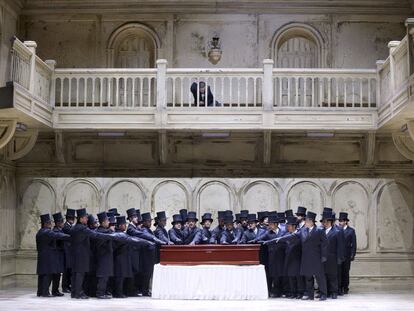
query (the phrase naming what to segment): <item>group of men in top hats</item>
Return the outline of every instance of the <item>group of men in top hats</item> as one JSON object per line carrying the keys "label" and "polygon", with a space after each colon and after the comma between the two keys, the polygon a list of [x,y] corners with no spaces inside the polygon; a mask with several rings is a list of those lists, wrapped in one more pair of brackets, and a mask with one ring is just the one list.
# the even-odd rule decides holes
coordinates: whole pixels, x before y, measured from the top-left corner
{"label": "group of men in top hats", "polygon": [[[231,244],[261,243],[260,260],[265,266],[270,297],[286,297],[309,300],[314,300],[314,279],[318,284],[320,301],[329,297],[336,299],[338,295],[347,294],[349,289],[349,271],[356,252],[356,239],[355,230],[348,225],[348,214],[340,212],[338,220],[331,208],[324,208],[321,220],[322,226],[316,227],[316,214],[298,206],[296,217],[291,209],[284,212],[260,212],[253,214],[246,210],[234,215],[230,210],[218,211],[218,225],[212,228],[213,218],[211,213],[202,214],[199,228],[197,213],[183,209],[172,216],[171,229],[167,230],[167,217],[164,211],[158,212],[154,220],[150,213],[143,213],[133,208],[126,210],[126,216],[121,216],[115,208],[98,214],[96,219],[93,215],[88,215],[85,209],[67,209],[65,222],[61,213],[53,214],[54,228],[49,214],[41,215],[41,228],[36,236],[38,255],[38,296],[47,297],[62,296],[59,287],[61,275],[63,292],[70,292],[72,298],[85,299],[91,296],[103,299],[114,297],[121,298],[129,296],[150,296],[150,285],[154,264],[159,263],[159,245]],[[50,295],[49,288],[52,282],[52,291]]]}

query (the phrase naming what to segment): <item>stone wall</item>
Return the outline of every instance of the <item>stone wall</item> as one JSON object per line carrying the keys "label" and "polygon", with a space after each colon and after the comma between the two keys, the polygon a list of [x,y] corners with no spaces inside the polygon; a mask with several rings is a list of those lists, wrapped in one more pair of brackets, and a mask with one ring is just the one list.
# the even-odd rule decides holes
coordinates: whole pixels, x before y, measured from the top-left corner
{"label": "stone wall", "polygon": [[17,186],[18,200],[18,237],[19,249],[17,259],[17,281],[27,281],[35,271],[35,242],[34,235],[39,226],[38,216],[42,213],[63,211],[63,206],[74,208],[86,207],[93,214],[115,206],[123,214],[130,207],[140,208],[141,212],[149,211],[153,213],[164,209],[169,217],[183,207],[195,211],[200,215],[205,212],[216,214],[217,210],[230,209],[236,212],[246,208],[250,211],[296,209],[298,205],[303,205],[320,214],[323,206],[332,206],[336,212],[347,211],[350,217],[351,225],[356,228],[358,240],[358,256],[352,271],[353,278],[389,280],[390,279],[410,279],[414,278],[413,241],[414,228],[412,221],[414,217],[413,198],[414,183],[412,178],[392,179],[369,178],[351,179],[324,179],[269,178],[263,179],[231,178],[181,178],[175,179],[153,178],[26,178],[18,178]]}

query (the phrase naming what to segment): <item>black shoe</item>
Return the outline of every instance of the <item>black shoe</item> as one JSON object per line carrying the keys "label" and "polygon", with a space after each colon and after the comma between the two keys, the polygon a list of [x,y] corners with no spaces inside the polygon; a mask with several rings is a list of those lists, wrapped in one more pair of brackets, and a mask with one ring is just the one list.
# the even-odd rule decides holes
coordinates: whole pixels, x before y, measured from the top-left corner
{"label": "black shoe", "polygon": [[144,292],[143,291],[142,296],[147,297],[151,297],[152,295],[150,291],[146,292]]}
{"label": "black shoe", "polygon": [[38,297],[46,298],[50,298],[55,297],[49,293],[45,294],[42,294]]}
{"label": "black shoe", "polygon": [[66,293],[71,293],[71,290],[69,288],[65,288],[61,290],[63,291],[61,292]]}
{"label": "black shoe", "polygon": [[306,296],[304,296],[300,299],[305,300],[314,300],[314,297]]}
{"label": "black shoe", "polygon": [[302,299],[303,295],[299,294],[296,296],[296,299]]}
{"label": "black shoe", "polygon": [[84,294],[79,294],[81,295],[78,295],[71,298],[80,299],[89,299],[89,297],[88,296]]}
{"label": "black shoe", "polygon": [[346,296],[349,292],[349,289],[344,289],[344,293]]}
{"label": "black shoe", "polygon": [[120,295],[113,295],[113,298],[127,298],[127,296],[122,294]]}
{"label": "black shoe", "polygon": [[99,299],[111,299],[112,297],[111,296],[103,295],[97,295],[96,298]]}
{"label": "black shoe", "polygon": [[327,300],[327,297],[324,295],[320,295],[319,301],[323,301]]}
{"label": "black shoe", "polygon": [[57,297],[61,297],[65,295],[64,294],[58,291],[57,292],[53,292],[52,295]]}
{"label": "black shoe", "polygon": [[331,295],[331,299],[337,299],[337,294],[336,293],[332,293]]}
{"label": "black shoe", "polygon": [[341,288],[338,292],[339,297],[340,296],[343,296],[344,294],[343,290]]}

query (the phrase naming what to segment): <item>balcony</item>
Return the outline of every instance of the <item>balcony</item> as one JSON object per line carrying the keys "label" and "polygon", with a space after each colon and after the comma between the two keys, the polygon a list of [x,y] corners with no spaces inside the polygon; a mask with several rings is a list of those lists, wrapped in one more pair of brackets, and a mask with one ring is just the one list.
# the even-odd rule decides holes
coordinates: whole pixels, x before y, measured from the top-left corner
{"label": "balcony", "polygon": [[[346,130],[359,131],[396,128],[411,113],[413,81],[409,68],[409,36],[400,41],[390,42],[390,56],[384,61],[378,61],[376,69],[294,69],[274,68],[273,60],[265,59],[261,68],[231,68],[209,69],[168,68],[166,60],[158,59],[156,68],[150,69],[67,69],[55,68],[55,62],[50,60],[42,61],[36,54],[36,44],[31,41],[22,42],[15,38],[12,49],[11,82],[7,88],[2,90],[3,94],[11,94],[8,101],[1,103],[3,117],[17,119],[37,128],[70,129],[101,129],[124,130],[136,129],[171,130],[246,130]],[[205,83],[204,91],[199,87]],[[196,96],[191,92],[192,85]]]}

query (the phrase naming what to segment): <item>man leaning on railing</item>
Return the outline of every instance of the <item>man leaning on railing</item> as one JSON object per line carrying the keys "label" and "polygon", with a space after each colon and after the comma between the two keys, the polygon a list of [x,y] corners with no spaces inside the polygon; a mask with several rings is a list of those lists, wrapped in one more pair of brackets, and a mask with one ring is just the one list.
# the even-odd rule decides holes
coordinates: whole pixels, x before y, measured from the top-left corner
{"label": "man leaning on railing", "polygon": [[[206,91],[206,86],[205,82],[202,81],[197,84],[196,82],[193,82],[190,89],[192,94],[194,98],[194,102],[193,106],[204,107],[206,106],[206,101],[208,107],[221,106],[221,105],[218,101],[214,100],[214,97],[209,86],[208,86]],[[197,92],[197,88],[198,90],[198,95]]]}

